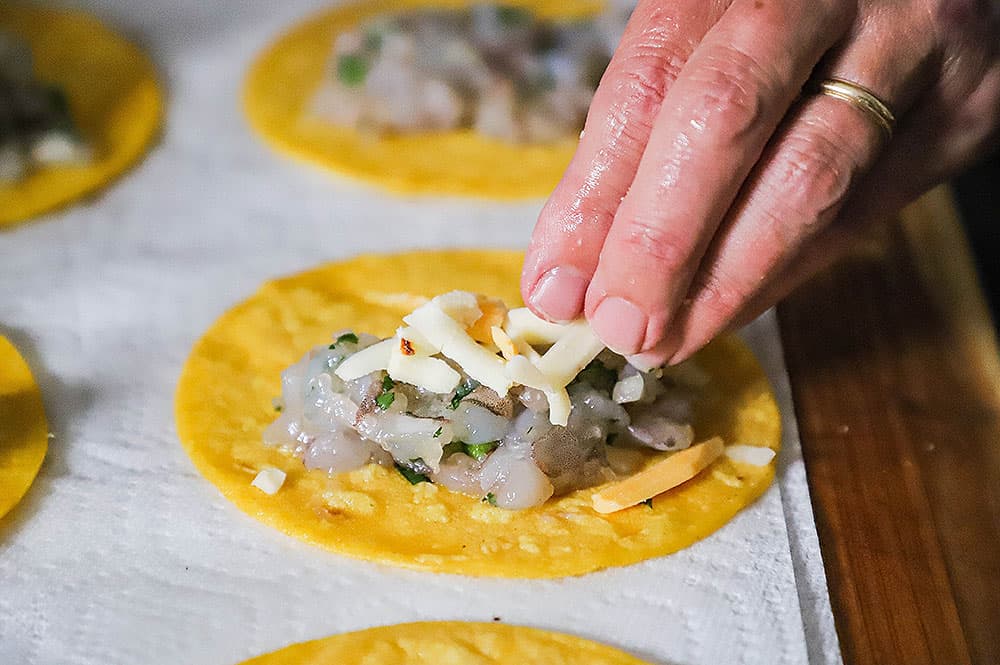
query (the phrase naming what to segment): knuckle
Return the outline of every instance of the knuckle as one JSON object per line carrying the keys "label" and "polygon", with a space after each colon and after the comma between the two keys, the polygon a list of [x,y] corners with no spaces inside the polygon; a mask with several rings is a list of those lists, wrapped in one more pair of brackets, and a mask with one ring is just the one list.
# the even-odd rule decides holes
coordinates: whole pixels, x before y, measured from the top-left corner
{"label": "knuckle", "polygon": [[640,113],[652,116],[658,109],[669,86],[677,79],[689,53],[674,40],[673,36],[660,27],[654,26],[645,30],[620,50],[611,72],[615,79],[614,89],[617,97],[629,100],[630,106]]}
{"label": "knuckle", "polygon": [[698,308],[702,317],[707,312],[715,322],[729,321],[753,295],[758,286],[746,280],[737,279],[718,268],[713,268],[706,274],[698,279],[695,284],[692,306]]}
{"label": "knuckle", "polygon": [[[595,233],[603,237],[606,233],[612,222],[620,204],[619,196],[608,196],[592,193],[581,198],[574,204],[573,213],[559,229],[562,234],[573,237],[574,244],[580,241],[580,233]],[[585,220],[586,224],[582,228],[576,220]]]}
{"label": "knuckle", "polygon": [[630,221],[622,233],[615,238],[616,244],[629,255],[635,257],[644,265],[655,265],[660,271],[668,271],[681,266],[686,262],[688,251],[687,243],[666,228],[661,222],[637,217]]}
{"label": "knuckle", "polygon": [[608,117],[601,120],[614,129],[626,150],[635,150],[639,156],[652,130],[656,116],[669,87],[678,76],[684,60],[679,49],[663,36],[638,39],[631,47],[619,50],[622,54],[609,70],[605,78],[610,78],[611,84],[597,93],[605,95],[605,104],[595,104],[592,108],[600,108],[606,104]]}
{"label": "knuckle", "polygon": [[797,236],[827,221],[831,213],[843,203],[861,167],[857,158],[845,142],[838,141],[823,133],[816,131],[790,136],[782,149],[777,175],[771,186],[774,209],[772,222],[779,229],[790,225]]}
{"label": "knuckle", "polygon": [[694,76],[701,89],[691,110],[694,121],[704,125],[710,122],[736,136],[743,134],[758,123],[765,109],[766,100],[772,97],[767,75],[755,59],[743,51],[732,46],[719,47],[707,57],[706,63]]}

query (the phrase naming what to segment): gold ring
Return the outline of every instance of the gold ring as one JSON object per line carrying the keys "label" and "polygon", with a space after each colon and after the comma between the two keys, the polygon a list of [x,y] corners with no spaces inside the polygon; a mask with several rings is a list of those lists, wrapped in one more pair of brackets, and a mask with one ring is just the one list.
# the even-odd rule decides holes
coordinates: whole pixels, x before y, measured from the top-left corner
{"label": "gold ring", "polygon": [[819,93],[848,102],[874,120],[884,132],[886,140],[891,139],[895,122],[895,116],[886,104],[867,88],[856,83],[837,78],[824,79],[819,84]]}

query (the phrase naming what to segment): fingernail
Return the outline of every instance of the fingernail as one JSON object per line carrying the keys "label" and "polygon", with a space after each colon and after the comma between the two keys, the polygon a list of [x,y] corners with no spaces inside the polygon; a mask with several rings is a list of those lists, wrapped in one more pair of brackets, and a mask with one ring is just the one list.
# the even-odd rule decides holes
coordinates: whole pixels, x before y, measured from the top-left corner
{"label": "fingernail", "polygon": [[653,369],[664,366],[675,350],[673,342],[669,339],[660,342],[652,349],[627,358],[628,362],[641,371],[647,372]]}
{"label": "fingernail", "polygon": [[554,322],[563,322],[575,319],[582,312],[588,281],[578,270],[569,266],[560,266],[551,269],[542,276],[536,284],[529,299],[532,307],[545,318]]}
{"label": "fingernail", "polygon": [[615,352],[624,355],[633,355],[640,351],[644,342],[648,318],[636,305],[620,297],[607,297],[600,303],[590,321],[592,327],[600,339]]}

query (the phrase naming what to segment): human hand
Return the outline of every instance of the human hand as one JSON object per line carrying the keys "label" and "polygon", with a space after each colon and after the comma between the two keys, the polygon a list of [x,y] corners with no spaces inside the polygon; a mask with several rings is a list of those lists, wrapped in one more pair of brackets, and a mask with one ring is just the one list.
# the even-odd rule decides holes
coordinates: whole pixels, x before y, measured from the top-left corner
{"label": "human hand", "polygon": [[[1000,2],[990,0],[641,0],[594,98],[580,144],[570,166],[540,215],[526,258],[521,287],[524,300],[540,317],[565,321],[584,313],[606,345],[649,366],[683,361],[722,330],[751,320],[841,253],[865,225],[889,215],[996,144],[1000,117]],[[874,92],[895,114],[898,122],[891,140],[872,116],[845,101],[804,88],[807,83],[836,77],[856,83]]]}

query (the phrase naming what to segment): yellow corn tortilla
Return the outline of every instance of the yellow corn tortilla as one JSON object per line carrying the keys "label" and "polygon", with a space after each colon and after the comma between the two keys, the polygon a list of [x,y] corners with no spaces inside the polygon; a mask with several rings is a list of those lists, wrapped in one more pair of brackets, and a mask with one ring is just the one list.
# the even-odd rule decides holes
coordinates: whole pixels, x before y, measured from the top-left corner
{"label": "yellow corn tortilla", "polygon": [[13,185],[0,185],[0,229],[63,206],[106,185],[138,160],[156,136],[161,123],[163,96],[152,64],[143,52],[122,37],[112,32],[93,17],[77,11],[45,9],[27,5],[3,3],[0,7],[0,28],[24,38],[32,49],[37,77],[42,81],[60,85],[66,91],[72,115],[83,136],[91,143],[95,153],[93,161],[81,166],[46,167],[34,171]]}
{"label": "yellow corn tortilla", "polygon": [[[576,148],[576,136],[553,144],[515,145],[483,136],[471,130],[374,137],[307,116],[309,105],[327,69],[335,35],[383,12],[425,8],[464,8],[478,0],[377,0],[325,10],[294,27],[264,51],[249,71],[244,90],[244,108],[251,125],[276,150],[399,193],[447,194],[499,199],[519,199],[545,196],[555,187]],[[593,0],[565,2],[558,0],[509,0],[505,4],[529,7],[541,16],[574,17],[596,13],[604,4]]]}
{"label": "yellow corn tortilla", "polygon": [[242,665],[649,665],[644,662],[619,650],[575,636],[525,627],[491,623],[449,622],[422,622],[379,627],[296,644],[246,661]]}
{"label": "yellow corn tortilla", "polygon": [[[517,283],[523,258],[519,252],[471,250],[363,256],[264,284],[257,293],[222,316],[196,344],[182,372],[176,399],[178,435],[198,469],[243,511],[288,534],[345,555],[411,568],[469,575],[532,578],[580,574],[610,566],[624,565],[679,550],[717,530],[764,491],[773,478],[773,466],[738,465],[724,456],[696,478],[654,499],[652,508],[642,505],[602,516],[592,509],[592,487],[523,511],[508,511],[425,482],[412,486],[394,470],[374,465],[332,477],[320,471],[306,472],[300,460],[262,444],[261,432],[276,416],[271,399],[280,394],[280,373],[315,345],[329,342],[332,332],[346,328],[388,336],[422,300],[457,288],[499,296],[513,306],[519,302]],[[752,353],[738,339],[726,336],[699,355],[699,364],[712,375],[708,397],[698,403],[693,423],[698,439],[720,436],[727,442],[779,448],[780,418],[768,382]],[[267,465],[286,471],[286,482],[276,495],[268,496],[250,484],[256,473]]]}
{"label": "yellow corn tortilla", "polygon": [[40,392],[29,367],[13,345],[5,338],[0,335],[0,518],[10,511],[26,493],[41,466],[47,449],[48,429]]}

